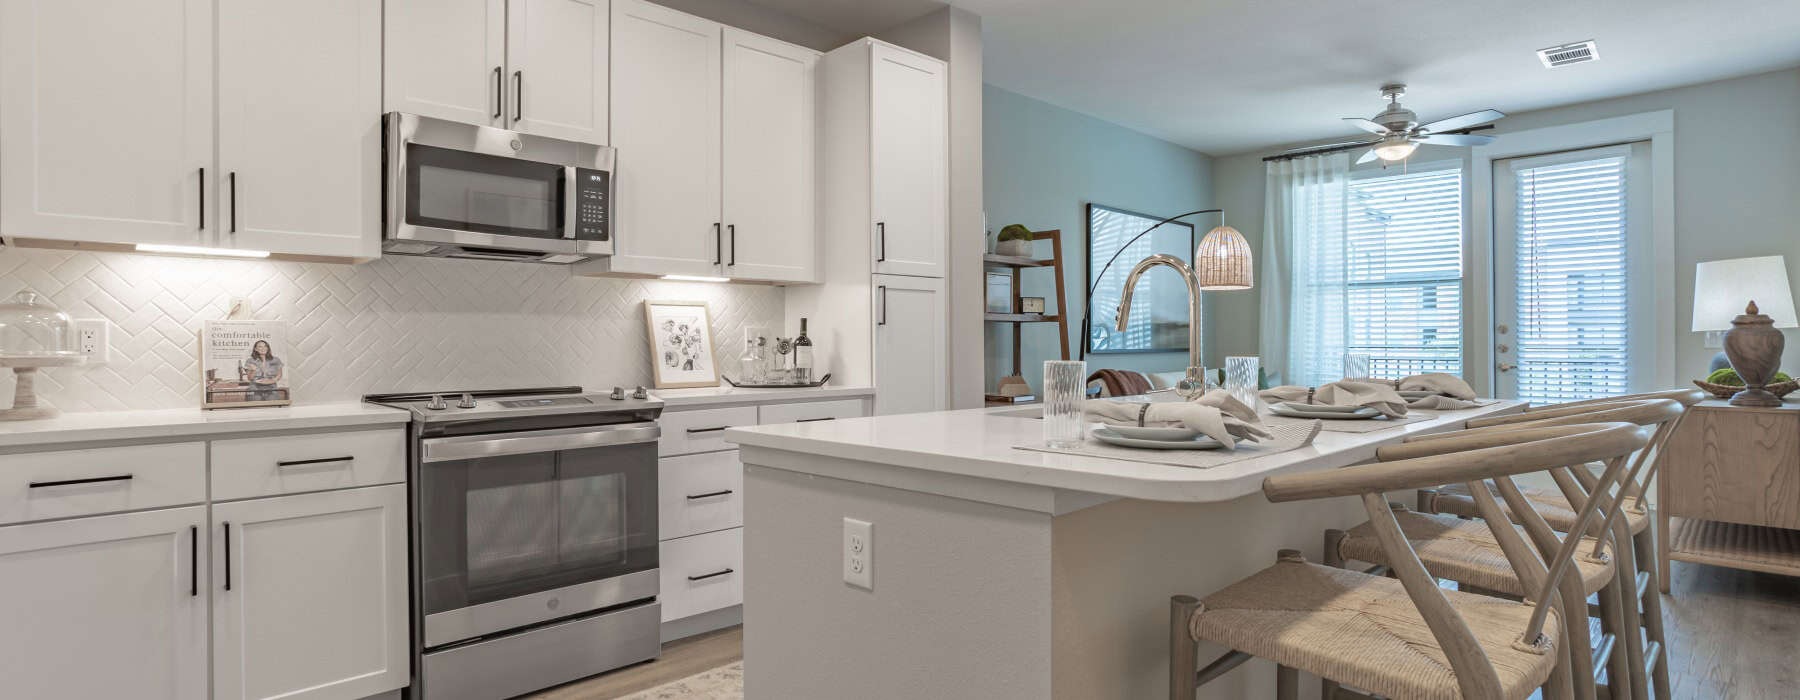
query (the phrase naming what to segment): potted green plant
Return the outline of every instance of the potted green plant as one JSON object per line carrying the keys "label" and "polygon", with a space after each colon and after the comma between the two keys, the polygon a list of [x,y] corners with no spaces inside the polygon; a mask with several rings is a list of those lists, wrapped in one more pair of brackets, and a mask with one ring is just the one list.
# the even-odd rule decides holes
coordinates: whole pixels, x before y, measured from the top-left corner
{"label": "potted green plant", "polygon": [[998,235],[994,253],[1000,255],[1019,257],[1028,257],[1031,253],[1032,232],[1022,224],[1012,224],[1003,228]]}

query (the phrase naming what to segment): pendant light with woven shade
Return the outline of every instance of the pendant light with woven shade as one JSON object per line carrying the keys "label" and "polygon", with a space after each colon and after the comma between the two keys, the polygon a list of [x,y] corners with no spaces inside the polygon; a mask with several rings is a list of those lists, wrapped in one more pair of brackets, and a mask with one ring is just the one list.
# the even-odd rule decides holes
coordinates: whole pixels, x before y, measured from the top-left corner
{"label": "pendant light with woven shade", "polygon": [[1210,291],[1244,290],[1254,287],[1253,258],[1249,244],[1242,234],[1233,227],[1222,225],[1211,230],[1205,235],[1196,248],[1193,259],[1193,266],[1200,282],[1200,289]]}

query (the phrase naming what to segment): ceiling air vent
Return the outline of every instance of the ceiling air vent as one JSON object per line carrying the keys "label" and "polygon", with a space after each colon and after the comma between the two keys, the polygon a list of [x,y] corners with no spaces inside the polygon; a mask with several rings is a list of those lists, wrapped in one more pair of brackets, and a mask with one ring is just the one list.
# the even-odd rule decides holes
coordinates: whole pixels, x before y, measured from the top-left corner
{"label": "ceiling air vent", "polygon": [[1572,64],[1593,61],[1598,59],[1597,45],[1593,39],[1581,42],[1562,45],[1538,50],[1538,55],[1540,59],[1547,68],[1554,68]]}

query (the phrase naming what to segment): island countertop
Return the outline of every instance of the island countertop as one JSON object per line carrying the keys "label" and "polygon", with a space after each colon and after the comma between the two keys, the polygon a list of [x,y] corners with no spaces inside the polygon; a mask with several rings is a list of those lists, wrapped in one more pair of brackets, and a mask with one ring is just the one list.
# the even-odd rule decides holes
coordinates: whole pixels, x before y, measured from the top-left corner
{"label": "island countertop", "polygon": [[998,407],[734,428],[726,432],[725,439],[751,449],[765,449],[1087,493],[1155,501],[1203,503],[1228,501],[1260,491],[1262,479],[1276,474],[1343,467],[1373,459],[1378,448],[1413,436],[1459,429],[1469,419],[1519,412],[1525,404],[1515,401],[1499,401],[1486,406],[1458,411],[1419,411],[1431,418],[1365,434],[1322,431],[1310,446],[1206,469],[1014,449],[1041,441],[1041,422],[1034,417],[1039,407]]}

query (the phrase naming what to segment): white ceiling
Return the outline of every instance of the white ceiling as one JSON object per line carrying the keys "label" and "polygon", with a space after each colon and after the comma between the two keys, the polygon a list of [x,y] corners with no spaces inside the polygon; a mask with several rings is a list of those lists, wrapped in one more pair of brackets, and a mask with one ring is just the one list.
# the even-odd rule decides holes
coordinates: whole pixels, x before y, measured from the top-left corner
{"label": "white ceiling", "polygon": [[[1491,107],[1510,112],[1527,111],[1800,65],[1800,0],[1501,0],[1497,2],[1353,0],[951,0],[983,17],[985,81],[1000,87],[1133,128],[1207,153],[1230,154],[1278,144],[1356,135],[1339,117],[1371,116],[1383,107],[1376,88],[1387,80],[1410,84],[1404,103],[1426,121]],[[852,33],[874,21],[917,16],[942,5],[926,0],[755,0]],[[1536,59],[1535,49],[1592,38],[1598,40],[1601,61],[1548,70]]]}
{"label": "white ceiling", "polygon": [[946,3],[939,0],[747,0],[753,4],[785,13],[824,27],[842,32],[851,37],[872,35],[897,26],[945,7]]}

